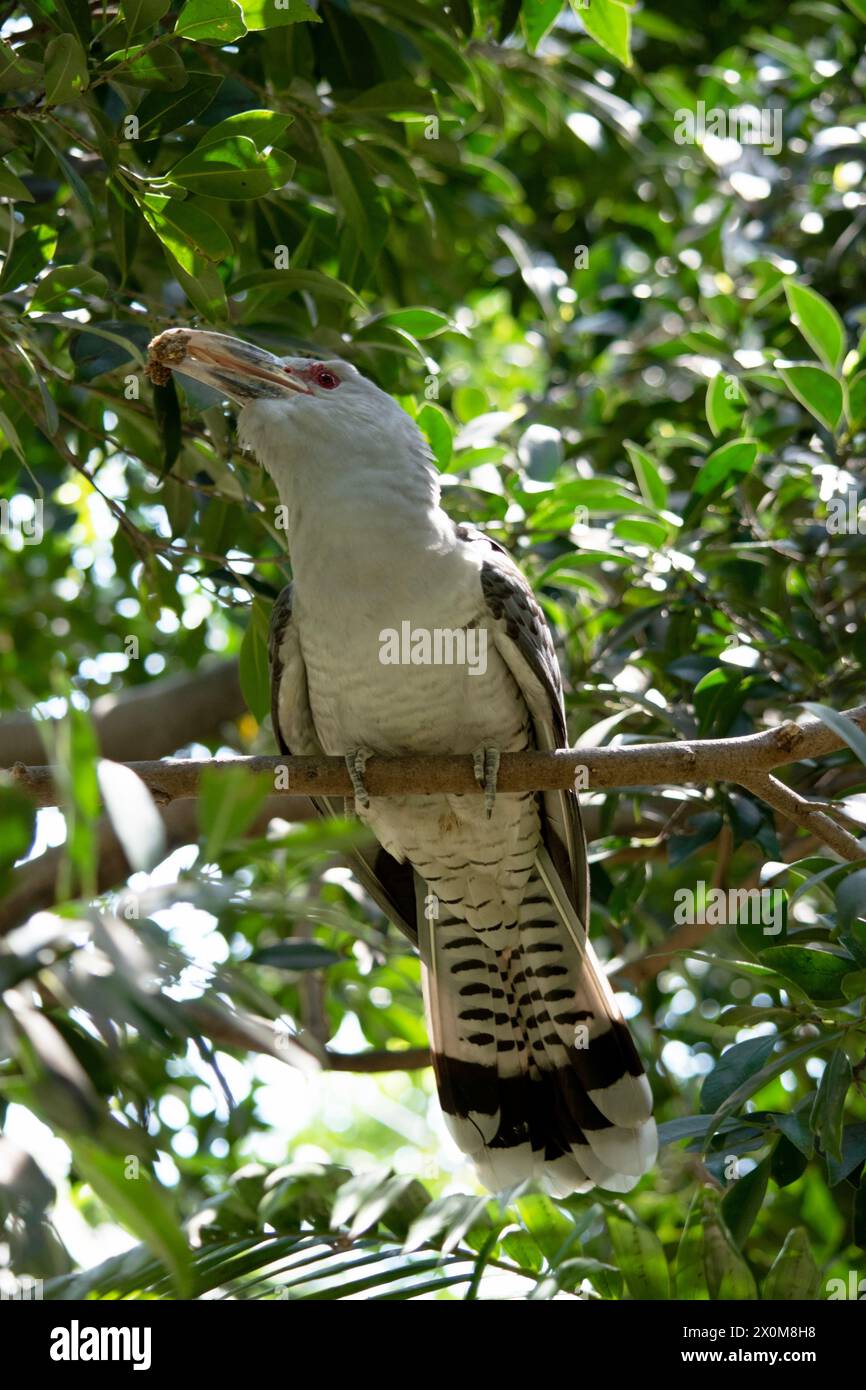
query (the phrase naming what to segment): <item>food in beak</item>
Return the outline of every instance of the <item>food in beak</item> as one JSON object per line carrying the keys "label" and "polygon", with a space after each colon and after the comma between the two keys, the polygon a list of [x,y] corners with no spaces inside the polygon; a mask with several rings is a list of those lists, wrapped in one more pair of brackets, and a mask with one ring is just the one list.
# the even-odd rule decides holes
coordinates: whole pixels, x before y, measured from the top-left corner
{"label": "food in beak", "polygon": [[172,329],[165,332],[151,340],[148,349],[148,358],[145,373],[155,385],[163,385],[168,381],[172,367],[180,365],[186,355],[189,334],[180,329]]}
{"label": "food in beak", "polygon": [[244,341],[221,334],[202,330],[169,329],[151,340],[146,373],[155,384],[164,384],[174,368],[214,385],[248,397],[287,392],[307,392],[307,386],[300,380],[272,354]]}

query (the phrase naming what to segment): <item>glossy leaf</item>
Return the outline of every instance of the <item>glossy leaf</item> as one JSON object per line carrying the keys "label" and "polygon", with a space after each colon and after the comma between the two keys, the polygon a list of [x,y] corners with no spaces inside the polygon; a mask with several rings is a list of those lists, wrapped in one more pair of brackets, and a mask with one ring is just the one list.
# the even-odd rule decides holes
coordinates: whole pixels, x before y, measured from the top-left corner
{"label": "glossy leaf", "polygon": [[606,1222],[617,1261],[631,1296],[637,1299],[665,1300],[670,1297],[670,1280],[663,1247],[655,1234],[634,1216],[623,1203],[615,1203],[605,1213]]}
{"label": "glossy leaf", "polygon": [[762,1299],[778,1303],[803,1300],[812,1300],[819,1297],[820,1283],[820,1274],[811,1251],[806,1230],[800,1226],[789,1232],[781,1249],[763,1283]]}
{"label": "glossy leaf", "polygon": [[823,368],[804,365],[792,365],[778,368],[780,375],[795,398],[832,433],[838,425],[843,412],[843,392],[841,384]]}
{"label": "glossy leaf", "polygon": [[271,176],[252,140],[245,136],[225,138],[219,144],[209,144],[197,149],[178,162],[171,170],[169,176],[172,182],[193,192],[216,198],[258,198],[270,191],[272,184]]}
{"label": "glossy leaf", "polygon": [[631,32],[631,15],[628,7],[617,0],[592,0],[590,5],[576,5],[576,13],[587,32],[610,54],[626,68],[632,63],[630,44]]}
{"label": "glossy leaf", "polygon": [[789,281],[785,288],[789,306],[795,323],[811,347],[832,372],[840,366],[845,352],[845,331],[841,318],[829,302],[815,291],[794,281]]}
{"label": "glossy leaf", "polygon": [[702,1207],[704,1239],[703,1252],[705,1277],[711,1299],[723,1301],[735,1300],[755,1300],[758,1296],[755,1280],[747,1263],[735,1246],[721,1214],[718,1194],[712,1189],[704,1187]]}
{"label": "glossy leaf", "polygon": [[197,42],[224,44],[240,37],[245,33],[246,27],[240,5],[233,0],[187,0],[178,14],[175,31],[178,35]]}

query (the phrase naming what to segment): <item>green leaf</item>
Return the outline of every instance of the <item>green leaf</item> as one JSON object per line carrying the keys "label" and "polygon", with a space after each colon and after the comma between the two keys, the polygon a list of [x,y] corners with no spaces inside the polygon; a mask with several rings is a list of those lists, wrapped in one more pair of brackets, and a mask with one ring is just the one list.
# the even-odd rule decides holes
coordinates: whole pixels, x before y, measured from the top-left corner
{"label": "green leaf", "polygon": [[[391,1175],[384,1178],[377,1172],[358,1174],[342,1184],[337,1193],[332,1212],[331,1221],[333,1227],[349,1226],[349,1235],[357,1238],[383,1221],[390,1226],[390,1217],[395,1206],[399,1209],[406,1195],[421,1186],[410,1176]],[[404,1228],[401,1232],[404,1238],[413,1206],[416,1212],[419,1205],[423,1209],[430,1204],[412,1200],[400,1223]]]}
{"label": "green leaf", "polygon": [[708,1298],[703,1259],[703,1199],[701,1191],[697,1190],[692,1197],[678,1246],[675,1267],[674,1296],[680,1300],[704,1300]]}
{"label": "green leaf", "polygon": [[660,510],[666,509],[668,501],[668,490],[663,480],[658,466],[651,456],[630,440],[625,440],[624,446],[632,465],[637,483],[642,496],[647,503]]}
{"label": "green leaf", "polygon": [[866,733],[846,715],[835,710],[820,702],[802,702],[802,707],[819,719],[829,728],[852,750],[862,763],[866,764]]}
{"label": "green leaf", "polygon": [[172,182],[193,192],[219,198],[244,199],[259,198],[272,190],[271,174],[252,141],[247,136],[238,136],[192,151],[170,170],[167,176]]}
{"label": "green leaf", "polygon": [[170,377],[166,382],[153,385],[153,395],[154,415],[162,447],[162,466],[159,478],[164,479],[170,472],[179,455],[182,443],[182,427],[178,397],[174,378]]}
{"label": "green leaf", "polygon": [[[710,1124],[710,1118],[707,1114],[686,1116],[665,1122],[658,1126],[658,1136],[660,1146],[679,1142],[684,1139],[691,1139],[705,1136]],[[738,1125],[737,1121],[730,1120],[720,1127],[722,1132],[727,1128],[732,1128]]]}
{"label": "green leaf", "polygon": [[250,139],[261,154],[266,147],[276,145],[294,119],[290,114],[274,112],[267,110],[251,110],[237,113],[209,128],[197,143],[196,149],[203,149],[215,144],[241,136]]}
{"label": "green leaf", "polygon": [[205,767],[201,778],[199,800],[199,823],[205,839],[202,857],[204,863],[215,862],[227,844],[241,836],[248,828],[258,813],[265,799],[273,789],[273,779],[266,774],[253,774],[243,767],[214,767]]}
{"label": "green leaf", "polygon": [[[522,1231],[514,1230],[507,1233],[503,1238],[501,1243],[503,1252],[522,1269],[536,1274],[541,1271],[543,1263],[543,1256],[531,1236]],[[599,1262],[589,1261],[593,1265]],[[587,1269],[586,1274],[592,1272]]]}
{"label": "green leaf", "polygon": [[847,389],[848,399],[847,416],[854,428],[862,428],[866,422],[866,369],[856,374],[850,381]]}
{"label": "green leaf", "polygon": [[171,0],[121,0],[120,8],[126,22],[128,35],[132,37],[141,30],[156,25],[164,16],[170,8]]}
{"label": "green leaf", "polygon": [[746,1262],[735,1246],[721,1216],[719,1194],[708,1186],[702,1191],[702,1208],[704,1239],[703,1247],[704,1271],[710,1299],[720,1301],[757,1299],[757,1289],[754,1278]]}
{"label": "green leaf", "polygon": [[343,960],[341,955],[314,941],[300,940],[281,942],[277,945],[265,947],[255,951],[249,958],[253,963],[283,970],[299,972],[326,968]]}
{"label": "green leaf", "polygon": [[32,1086],[36,1109],[67,1138],[77,1133],[101,1129],[106,1119],[105,1109],[87,1073],[65,1038],[62,1026],[47,1017],[44,1011],[32,1008],[21,998],[7,996],[4,1001],[7,1008],[4,1024],[12,1023],[15,1030],[15,1050],[21,1070]]}
{"label": "green leaf", "polygon": [[861,998],[866,992],[866,969],[853,972],[845,977],[842,982],[842,993],[847,1000],[852,1001]]}
{"label": "green leaf", "polygon": [[237,0],[240,5],[247,30],[254,32],[275,27],[291,25],[300,22],[321,22],[321,18],[308,5],[305,0],[280,0],[278,5],[275,0]]}
{"label": "green leaf", "polygon": [[740,418],[747,403],[744,391],[737,378],[725,372],[721,371],[708,382],[705,407],[706,416],[713,435],[717,437],[730,430],[739,428]]}
{"label": "green leaf", "polygon": [[59,25],[70,32],[77,33],[84,46],[88,47],[93,37],[93,27],[88,0],[54,0],[53,8]]}
{"label": "green leaf", "polygon": [[245,34],[246,28],[241,7],[232,0],[188,0],[178,15],[174,33],[198,42],[221,44],[229,43]]}
{"label": "green leaf", "polygon": [[0,92],[13,91],[36,86],[42,81],[43,66],[24,57],[5,41],[0,40]]}
{"label": "green leaf", "polygon": [[835,888],[835,897],[840,926],[849,934],[849,940],[843,942],[860,965],[866,967],[866,931],[857,929],[861,919],[866,918],[866,868],[860,868],[840,879]]}
{"label": "green leaf", "polygon": [[17,237],[0,274],[0,294],[30,283],[53,257],[57,245],[58,231],[49,225],[38,225],[24,232]]}
{"label": "green leaf", "polygon": [[576,1240],[576,1230],[574,1224],[549,1197],[541,1194],[531,1194],[518,1199],[515,1205],[523,1224],[550,1264]]}
{"label": "green leaf", "polygon": [[0,1136],[0,1220],[5,1221],[8,1215],[12,1214],[23,1220],[31,1220],[42,1215],[56,1199],[55,1187],[32,1157],[6,1136]]}
{"label": "green leaf", "polygon": [[845,3],[852,12],[866,24],[866,0],[844,0]]}
{"label": "green leaf", "polygon": [[182,90],[173,92],[150,92],[143,99],[136,112],[139,123],[139,140],[145,141],[178,129],[204,113],[214,100],[223,82],[222,77],[216,74],[192,72]]}
{"label": "green leaf", "polygon": [[184,87],[188,79],[183,59],[168,42],[158,44],[149,49],[139,44],[136,49],[113,53],[109,60],[116,59],[120,60],[117,67],[111,70],[110,75],[117,80],[135,86],[151,89],[164,89],[174,91]]}
{"label": "green leaf", "polygon": [[283,293],[304,292],[320,297],[360,303],[359,297],[351,287],[332,277],[316,270],[265,270],[247,273],[235,279],[230,286],[230,293],[235,294],[253,288],[269,286],[279,290]]}
{"label": "green leaf", "polygon": [[818,1299],[820,1287],[820,1273],[811,1251],[806,1230],[797,1226],[789,1232],[763,1283],[762,1290],[762,1301],[777,1303]]}
{"label": "green leaf", "polygon": [[36,828],[36,813],[34,804],[30,798],[13,786],[0,781],[0,890],[5,889],[12,868],[16,861],[25,857],[31,847]]}
{"label": "green leaf", "polygon": [[835,430],[841,418],[843,409],[843,389],[841,383],[823,368],[807,365],[792,365],[778,368],[780,374],[792,395],[831,432]]}
{"label": "green leaf", "polygon": [[562,0],[530,0],[521,7],[520,22],[530,52],[534,52],[538,45],[554,24],[563,7]]}
{"label": "green leaf", "polygon": [[38,136],[49,149],[62,171],[65,178],[82,208],[89,222],[94,223],[98,216],[96,208],[86,183],[77,170],[73,162],[58,145],[54,144],[47,134],[44,127],[40,126],[36,128]]}
{"label": "green leaf", "polygon": [[377,84],[346,103],[346,110],[353,112],[383,113],[398,119],[402,116],[432,114],[437,111],[435,96],[430,91],[407,81],[394,81]]}
{"label": "green leaf", "polygon": [[462,423],[467,423],[488,410],[488,402],[486,394],[478,387],[460,385],[453,391],[451,405],[456,418]]}
{"label": "green leaf", "polygon": [[707,1132],[708,1138],[716,1131],[727,1116],[735,1111],[766,1084],[791,1068],[796,1061],[836,1042],[842,1036],[838,1030],[822,1037],[811,1039],[767,1061],[759,1071],[747,1077],[745,1081],[727,1096],[712,1117]]}
{"label": "green leaf", "polygon": [[613,533],[624,540],[635,543],[649,546],[654,550],[662,550],[670,537],[669,529],[664,523],[630,518],[624,518],[616,521],[613,526]]}
{"label": "green leaf", "polygon": [[27,465],[27,457],[25,453],[18,433],[9,417],[4,413],[0,411],[0,443],[12,449],[22,464]]}
{"label": "green leaf", "polygon": [[114,179],[108,179],[106,186],[106,206],[111,239],[112,250],[121,273],[121,282],[125,282],[131,268],[136,249],[141,221],[139,210],[131,195],[124,186]]}
{"label": "green leaf", "polygon": [[416,422],[428,440],[439,468],[443,471],[447,470],[452,459],[453,447],[453,432],[450,420],[440,406],[427,402],[419,410]]}
{"label": "green leaf", "polygon": [[264,601],[256,597],[252,602],[249,621],[242,641],[239,660],[241,688],[247,705],[258,722],[262,721],[270,709],[270,671],[268,647],[269,613]]}
{"label": "green leaf", "polygon": [[488,1198],[456,1194],[434,1201],[414,1220],[407,1235],[403,1249],[407,1253],[429,1244],[440,1244],[445,1254],[461,1242],[469,1231],[475,1228],[490,1229],[491,1224],[488,1212]]}
{"label": "green leaf", "polygon": [[789,280],[784,287],[793,321],[811,347],[831,371],[838,369],[845,355],[846,337],[843,323],[838,313],[827,300],[813,290]]}
{"label": "green leaf", "polygon": [[697,496],[702,496],[723,485],[728,485],[735,481],[737,477],[749,473],[753,467],[757,458],[758,446],[757,442],[745,439],[738,439],[722,446],[711,454],[704,463],[699,471],[693,487],[693,493]]}
{"label": "green leaf", "polygon": [[797,1181],[803,1174],[808,1164],[808,1160],[783,1133],[778,1140],[771,1159],[771,1175],[775,1183],[781,1188],[788,1186]]}
{"label": "green leaf", "polygon": [[[66,856],[59,902],[66,896],[72,896],[72,880],[73,874],[84,893],[94,894],[96,884],[96,824],[100,809],[100,798],[96,772],[98,745],[90,716],[67,699],[67,708],[64,717],[55,724],[46,725],[44,735],[57,769],[56,778],[61,804],[67,822]],[[58,687],[68,696],[67,688],[58,680]]]}
{"label": "green leaf", "polygon": [[423,339],[435,336],[453,327],[448,316],[434,309],[419,307],[399,310],[384,314],[373,321],[401,328],[416,338]]}
{"label": "green leaf", "polygon": [[166,248],[166,255],[181,286],[197,312],[211,323],[224,323],[228,316],[228,308],[224,287],[218,271],[212,264],[200,259],[195,261],[195,274],[190,274],[173,258]]}
{"label": "green leaf", "polygon": [[843,1047],[839,1046],[833,1052],[823,1072],[815,1100],[811,1118],[812,1130],[820,1140],[824,1153],[841,1162],[844,1108],[848,1092],[853,1080],[851,1064]]}
{"label": "green leaf", "polygon": [[586,5],[572,1],[576,13],[584,28],[600,45],[626,68],[631,66],[632,60],[630,47],[631,27],[631,17],[629,9],[617,0],[592,0]]}
{"label": "green leaf", "polygon": [[723,1196],[720,1209],[723,1220],[735,1244],[741,1248],[754,1223],[765,1197],[770,1173],[770,1157],[766,1158],[750,1172],[735,1182]]}
{"label": "green leaf", "polygon": [[841,1145],[841,1157],[835,1157],[829,1152],[825,1154],[828,1177],[828,1184],[832,1187],[843,1181],[847,1177],[861,1167],[866,1159],[866,1121],[843,1126]]}
{"label": "green leaf", "polygon": [[194,273],[194,257],[199,256],[216,263],[224,261],[233,251],[231,239],[220,224],[210,214],[188,202],[149,195],[143,199],[142,211],[147,222],[174,257],[190,274]]}
{"label": "green leaf", "polygon": [[345,218],[362,244],[368,238],[370,230],[365,204],[354,182],[342,153],[333,140],[325,137],[321,141],[321,147],[327,173],[334,195]]}
{"label": "green leaf", "polygon": [[107,759],[98,759],[97,770],[99,787],[107,813],[132,870],[147,872],[154,868],[167,851],[164,825],[148,788],[132,769]]}
{"label": "green leaf", "polygon": [[57,106],[63,101],[70,101],[88,88],[89,83],[88,68],[88,57],[73,33],[58,33],[57,38],[51,40],[44,53],[44,98],[47,106]]}
{"label": "green leaf", "polygon": [[0,168],[0,198],[8,198],[21,201],[34,202],[34,196],[20,178],[5,166]]}
{"label": "green leaf", "polygon": [[759,953],[760,961],[795,984],[816,1002],[831,1003],[842,999],[842,979],[852,971],[852,961],[823,950],[789,944],[767,948]]}
{"label": "green leaf", "polygon": [[103,296],[107,288],[107,281],[101,273],[85,266],[60,266],[53,269],[39,281],[35,292],[28,306],[28,312],[36,311],[43,312],[81,306],[83,296]]}
{"label": "green leaf", "polygon": [[142,1167],[135,1167],[135,1176],[130,1176],[129,1159],[107,1153],[88,1140],[74,1139],[71,1144],[75,1168],[121,1224],[142,1240],[163,1263],[171,1276],[177,1298],[189,1297],[191,1285],[190,1255],[178,1218],[167,1196]]}
{"label": "green leaf", "polygon": [[735,1044],[724,1051],[713,1069],[707,1076],[701,1090],[700,1103],[703,1113],[713,1113],[739,1087],[751,1077],[758,1073],[770,1056],[778,1039],[774,1033]]}
{"label": "green leaf", "polygon": [[670,1279],[663,1247],[657,1236],[645,1225],[622,1202],[615,1202],[605,1212],[605,1218],[618,1265],[623,1275],[629,1292],[634,1299],[665,1300],[670,1299]]}
{"label": "green leaf", "polygon": [[102,374],[113,370],[131,361],[143,368],[144,360],[142,353],[146,348],[149,337],[149,328],[145,325],[123,321],[102,320],[99,324],[92,323],[72,341],[70,352],[80,379],[89,381]]}
{"label": "green leaf", "polygon": [[862,1249],[866,1249],[866,1183],[862,1179],[855,1195],[852,1217],[852,1242]]}
{"label": "green leaf", "polygon": [[795,1146],[806,1159],[811,1158],[814,1152],[814,1138],[809,1121],[813,1102],[812,1097],[808,1096],[798,1104],[794,1112],[773,1114],[773,1119],[777,1127],[790,1143]]}

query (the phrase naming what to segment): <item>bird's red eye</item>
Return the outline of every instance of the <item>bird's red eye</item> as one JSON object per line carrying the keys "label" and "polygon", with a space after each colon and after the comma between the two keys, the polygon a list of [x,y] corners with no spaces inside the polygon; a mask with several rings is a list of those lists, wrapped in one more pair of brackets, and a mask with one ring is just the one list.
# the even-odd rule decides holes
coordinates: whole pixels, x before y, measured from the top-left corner
{"label": "bird's red eye", "polygon": [[340,383],[340,379],[322,364],[317,364],[311,369],[310,374],[317,385],[328,390],[336,388]]}

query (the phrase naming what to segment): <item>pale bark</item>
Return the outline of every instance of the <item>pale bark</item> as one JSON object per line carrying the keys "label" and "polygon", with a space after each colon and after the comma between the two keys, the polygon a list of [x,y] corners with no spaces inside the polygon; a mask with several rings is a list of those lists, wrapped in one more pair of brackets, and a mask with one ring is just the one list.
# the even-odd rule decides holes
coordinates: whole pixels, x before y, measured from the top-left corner
{"label": "pale bark", "polygon": [[[218,732],[221,726],[240,717],[246,708],[240,687],[237,661],[224,661],[190,672],[157,680],[98,697],[90,709],[102,755],[120,763],[136,758],[156,759],[195,741],[201,741]],[[0,718],[0,769],[16,763],[40,763],[46,757],[37,722],[28,714],[12,714]]]}

